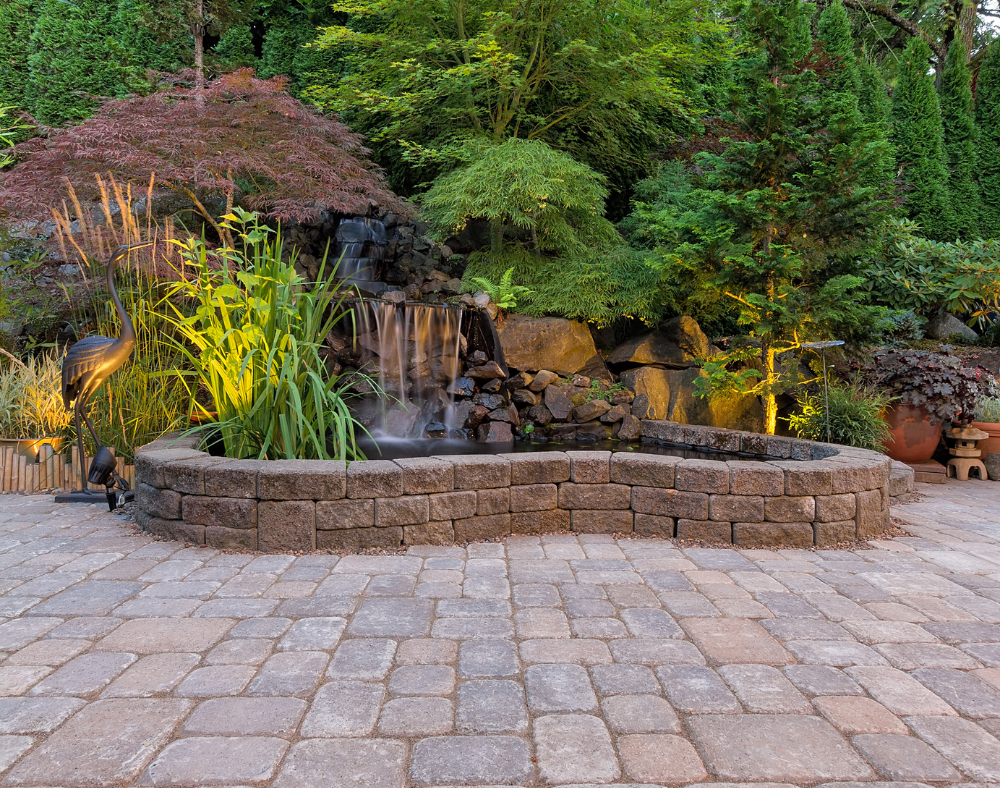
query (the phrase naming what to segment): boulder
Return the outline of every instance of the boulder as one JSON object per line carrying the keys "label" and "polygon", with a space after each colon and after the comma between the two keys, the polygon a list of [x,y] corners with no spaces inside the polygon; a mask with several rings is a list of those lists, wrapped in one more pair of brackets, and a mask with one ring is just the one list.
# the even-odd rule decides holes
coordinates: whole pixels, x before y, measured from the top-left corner
{"label": "boulder", "polygon": [[606,412],[600,416],[600,420],[604,423],[612,424],[623,420],[626,415],[629,415],[629,411],[624,405],[616,405]]}
{"label": "boulder", "polygon": [[545,369],[553,369],[561,374],[571,375],[582,370],[597,353],[590,331],[584,323],[555,317],[535,318],[515,314],[510,316],[498,329],[501,345],[507,365],[520,371],[536,372]]}
{"label": "boulder", "polygon": [[484,364],[470,368],[466,373],[467,377],[478,380],[490,380],[503,378],[507,377],[496,361],[490,361]]}
{"label": "boulder", "polygon": [[959,335],[970,344],[975,342],[978,338],[978,334],[957,317],[948,313],[942,313],[930,319],[926,327],[926,334],[934,340],[946,340],[954,334]]}
{"label": "boulder", "polygon": [[519,405],[536,406],[540,404],[541,400],[541,395],[526,389],[518,389],[513,393],[512,398],[513,402]]}
{"label": "boulder", "polygon": [[987,472],[989,479],[993,481],[1000,481],[1000,453],[988,453],[983,456],[982,460]]}
{"label": "boulder", "polygon": [[551,413],[554,420],[561,421],[565,421],[569,418],[574,406],[572,400],[556,386],[550,386],[545,389],[544,396],[544,403]]}
{"label": "boulder", "polygon": [[650,404],[648,396],[644,393],[633,394],[633,401],[631,405],[631,415],[639,419],[643,419],[650,418]]}
{"label": "boulder", "polygon": [[492,421],[480,425],[477,431],[477,437],[479,442],[490,443],[504,443],[513,441],[513,435],[510,423],[496,421]]}
{"label": "boulder", "polygon": [[707,337],[693,318],[682,316],[674,318],[653,331],[633,338],[620,345],[607,357],[606,364],[613,369],[622,369],[638,365],[655,365],[667,368],[685,368],[697,365],[696,359],[711,356],[711,346]]}
{"label": "boulder", "polygon": [[591,421],[600,417],[611,410],[611,405],[607,402],[603,400],[592,400],[576,407],[574,413],[574,419],[579,423],[583,423]]}
{"label": "boulder", "polygon": [[541,426],[545,426],[551,423],[553,419],[551,411],[544,405],[537,405],[529,408],[527,412],[528,418],[533,422]]}
{"label": "boulder", "polygon": [[618,432],[618,438],[627,441],[635,441],[639,439],[641,435],[641,421],[637,418],[631,415],[625,415],[622,420],[620,428]]}
{"label": "boulder", "polygon": [[530,383],[527,384],[529,389],[534,392],[541,392],[549,385],[558,379],[558,375],[548,370],[543,369],[538,372]]}

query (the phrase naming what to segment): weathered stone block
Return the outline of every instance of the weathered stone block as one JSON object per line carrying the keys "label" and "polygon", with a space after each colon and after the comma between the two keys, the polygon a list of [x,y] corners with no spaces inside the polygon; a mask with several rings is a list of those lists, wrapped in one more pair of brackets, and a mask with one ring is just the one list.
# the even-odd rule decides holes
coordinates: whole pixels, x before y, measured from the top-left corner
{"label": "weathered stone block", "polygon": [[817,459],[813,457],[813,444],[809,441],[797,439],[791,439],[791,443],[790,458],[794,460],[807,461]]}
{"label": "weathered stone block", "polygon": [[857,536],[856,520],[850,520],[830,522],[814,522],[814,541],[816,546],[828,546],[855,540]]}
{"label": "weathered stone block", "polygon": [[730,472],[726,462],[711,460],[685,459],[675,468],[675,480],[674,487],[679,490],[697,492],[724,494],[729,493],[729,484]]}
{"label": "weathered stone block", "polygon": [[452,463],[437,459],[421,457],[397,459],[395,463],[402,468],[402,494],[417,494],[446,492],[454,489],[454,467]]}
{"label": "weathered stone block", "polygon": [[777,546],[806,548],[813,545],[813,528],[811,523],[800,522],[796,523],[792,522],[779,523],[770,522],[766,523],[733,523],[733,538],[735,544],[746,547],[754,547],[759,546],[766,547]]}
{"label": "weathered stone block", "polygon": [[511,532],[515,534],[535,534],[552,533],[570,530],[570,511],[556,509],[545,511],[535,511],[516,513],[511,513]]}
{"label": "weathered stone block", "polygon": [[403,527],[403,545],[450,545],[455,541],[454,528],[451,520],[440,522],[431,522]]}
{"label": "weathered stone block", "polygon": [[375,505],[372,499],[344,499],[336,501],[321,501],[316,504],[316,529],[321,530],[331,530],[354,529],[373,527],[375,523]]}
{"label": "weathered stone block", "polygon": [[476,515],[490,515],[510,512],[510,487],[499,488],[477,491],[477,500]]}
{"label": "weathered stone block", "polygon": [[559,485],[559,507],[565,509],[621,510],[629,508],[631,496],[631,489],[628,485],[610,484],[578,484],[570,482],[566,482]]}
{"label": "weathered stone block", "polygon": [[764,498],[764,520],[774,523],[789,523],[802,522],[815,520],[815,498],[811,496],[782,496]]}
{"label": "weathered stone block", "polygon": [[842,494],[827,496],[816,496],[816,503],[815,520],[823,523],[849,520],[853,520],[856,514],[856,498],[854,494]]}
{"label": "weathered stone block", "polygon": [[461,542],[499,538],[511,534],[511,514],[498,514],[487,516],[478,516],[454,521],[455,540]]}
{"label": "weathered stone block", "polygon": [[510,512],[519,512],[544,511],[557,508],[558,488],[555,484],[514,485],[510,489]]}
{"label": "weathered stone block", "polygon": [[239,529],[215,526],[207,526],[205,530],[205,545],[219,549],[236,549],[257,550],[258,546],[257,532],[256,528]]}
{"label": "weathered stone block", "polygon": [[883,498],[881,490],[856,492],[856,511],[857,537],[861,539],[869,538],[880,534],[887,529],[890,523],[888,509],[883,506]]}
{"label": "weathered stone block", "polygon": [[707,520],[709,496],[705,493],[689,492],[642,487],[633,487],[632,492],[632,508],[634,512],[697,520]]}
{"label": "weathered stone block", "polygon": [[567,453],[571,462],[570,477],[571,482],[586,484],[598,484],[610,482],[610,467],[611,451],[573,451]]}
{"label": "weathered stone block", "polygon": [[772,436],[767,436],[767,449],[766,454],[770,457],[782,459],[786,459],[791,457],[793,439],[784,437]]}
{"label": "weathered stone block", "polygon": [[433,494],[429,496],[429,521],[440,521],[469,518],[475,515],[477,504],[477,491],[473,490],[459,491],[449,493]]}
{"label": "weathered stone block", "polygon": [[315,548],[315,503],[311,501],[261,501],[258,506],[258,547],[263,552],[298,550],[308,551]]}
{"label": "weathered stone block", "polygon": [[835,465],[817,460],[807,462],[783,462],[775,464],[785,469],[785,494],[791,496],[818,495],[832,495],[832,486]]}
{"label": "weathered stone block", "polygon": [[700,521],[684,519],[678,519],[676,530],[676,539],[695,540],[713,543],[732,543],[732,525],[728,522],[706,521]]}
{"label": "weathered stone block", "polygon": [[223,460],[201,453],[200,456],[166,463],[162,467],[163,488],[171,489],[186,494],[204,495],[204,469]]}
{"label": "weathered stone block", "polygon": [[170,539],[184,541],[199,544],[205,544],[205,527],[200,525],[188,524],[181,520],[168,520],[157,518],[149,518],[143,524],[144,530],[154,535]]}
{"label": "weathered stone block", "polygon": [[640,486],[667,488],[674,487],[675,468],[683,458],[673,456],[623,452],[613,452],[611,459],[610,470],[612,482]]}
{"label": "weathered stone block", "polygon": [[461,490],[475,490],[505,487],[510,486],[511,472],[511,464],[507,459],[494,455],[454,455],[456,456],[434,458],[451,462],[454,467],[455,488]]}
{"label": "weathered stone block", "polygon": [[768,455],[767,444],[768,435],[753,433],[740,433],[740,451],[750,454]]}
{"label": "weathered stone block", "polygon": [[[633,414],[642,419],[642,437],[657,441],[678,444],[684,443],[684,431],[685,425],[675,422],[648,419],[635,412],[633,407]],[[645,395],[638,395],[635,403],[639,402],[640,396],[645,398]],[[645,403],[648,407],[648,397]]]}
{"label": "weathered stone block", "polygon": [[238,498],[223,498],[188,495],[183,498],[182,509],[183,517],[186,522],[208,526],[216,526],[237,529],[252,529],[257,527],[257,500]]}
{"label": "weathered stone block", "polygon": [[682,443],[692,446],[697,446],[699,447],[708,445],[709,434],[713,429],[704,425],[686,424],[684,426]]}
{"label": "weathered stone block", "polygon": [[581,533],[605,534],[620,533],[633,533],[633,515],[632,511],[608,510],[592,510],[576,509],[571,512],[571,527],[573,531]]}
{"label": "weathered stone block", "polygon": [[396,498],[375,498],[375,523],[377,527],[412,525],[425,523],[429,521],[429,500],[427,495],[409,495]]}
{"label": "weathered stone block", "polygon": [[403,545],[403,527],[396,527],[348,529],[320,531],[316,533],[318,549],[341,551],[351,551],[369,548],[397,548]]}
{"label": "weathered stone block", "polygon": [[345,497],[346,489],[346,464],[340,461],[328,460],[278,460],[268,462],[265,466],[259,469],[257,485],[258,497],[263,500],[337,500]]}
{"label": "weathered stone block", "polygon": [[393,497],[402,495],[402,468],[391,461],[381,460],[354,461],[347,466],[346,493],[348,498],[362,498]]}
{"label": "weathered stone block", "polygon": [[888,483],[888,492],[891,497],[896,497],[904,495],[913,491],[914,477],[915,475],[913,470],[904,464],[894,461],[892,464],[890,477]]}
{"label": "weathered stone block", "polygon": [[539,453],[509,453],[498,455],[510,462],[510,485],[527,485],[545,483],[557,483],[569,480],[570,476],[570,458],[563,452],[543,452]]}
{"label": "weathered stone block", "polygon": [[[779,496],[784,494],[784,470],[769,463],[753,461],[727,461],[730,473],[730,493],[741,495]],[[766,436],[753,436],[761,439]]]}
{"label": "weathered stone block", "polygon": [[760,496],[740,495],[711,495],[709,503],[709,519],[727,522],[758,522],[764,520],[764,498]]}
{"label": "weathered stone block", "polygon": [[155,442],[147,447],[140,448],[135,457],[135,469],[137,482],[142,482],[163,490],[167,487],[163,472],[166,465],[175,461],[208,457],[206,453],[188,448],[151,448],[160,442]]}
{"label": "weathered stone block", "polygon": [[159,489],[143,482],[139,482],[136,491],[136,504],[150,516],[165,519],[181,519],[181,494],[172,490]]}
{"label": "weathered stone block", "polygon": [[740,434],[735,431],[723,429],[710,428],[704,435],[702,446],[720,451],[735,452],[740,451]]}
{"label": "weathered stone block", "polygon": [[675,522],[673,518],[654,515],[642,514],[634,514],[634,533],[641,536],[672,538],[675,534]]}
{"label": "weathered stone block", "polygon": [[260,470],[268,466],[268,461],[244,459],[226,459],[205,469],[204,481],[206,495],[216,497],[241,498],[257,498],[257,477]]}

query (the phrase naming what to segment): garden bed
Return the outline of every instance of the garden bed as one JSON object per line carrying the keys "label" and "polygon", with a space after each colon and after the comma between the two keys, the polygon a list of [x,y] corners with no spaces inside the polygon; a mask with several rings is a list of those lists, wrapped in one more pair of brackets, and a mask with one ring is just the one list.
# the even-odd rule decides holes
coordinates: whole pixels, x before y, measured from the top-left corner
{"label": "garden bed", "polygon": [[824,546],[877,535],[889,528],[889,499],[912,489],[912,473],[893,472],[891,460],[875,452],[795,439],[661,421],[644,421],[643,440],[762,455],[764,461],[691,459],[635,452],[581,451],[442,456],[351,462],[237,460],[215,457],[193,448],[194,439],[163,438],[137,452],[137,521],[142,529],[161,536],[212,546],[269,552],[390,548],[421,544],[449,544],[521,534],[557,532],[622,533],[734,543],[741,546]]}

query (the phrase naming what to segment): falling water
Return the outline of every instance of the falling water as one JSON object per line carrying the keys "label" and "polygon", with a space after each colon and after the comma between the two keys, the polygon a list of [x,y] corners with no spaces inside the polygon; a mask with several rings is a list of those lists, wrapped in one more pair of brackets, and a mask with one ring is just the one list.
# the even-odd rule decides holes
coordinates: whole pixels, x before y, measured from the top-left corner
{"label": "falling water", "polygon": [[335,255],[341,261],[337,274],[346,284],[355,285],[365,290],[364,284],[374,282],[378,263],[387,257],[386,228],[380,220],[367,217],[353,217],[342,219],[336,230],[336,240]]}

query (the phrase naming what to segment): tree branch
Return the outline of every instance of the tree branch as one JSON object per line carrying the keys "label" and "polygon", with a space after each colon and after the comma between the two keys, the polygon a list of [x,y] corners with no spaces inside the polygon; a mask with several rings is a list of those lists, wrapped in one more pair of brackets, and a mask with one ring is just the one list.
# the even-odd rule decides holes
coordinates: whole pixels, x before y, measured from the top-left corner
{"label": "tree branch", "polygon": [[896,27],[915,37],[920,37],[928,44],[938,59],[943,63],[947,53],[947,48],[925,33],[916,23],[901,16],[891,6],[869,0],[843,0],[845,6],[857,10],[864,11],[870,14],[881,17]]}

